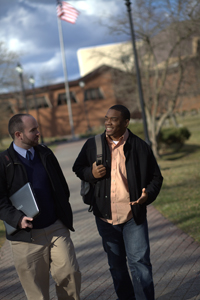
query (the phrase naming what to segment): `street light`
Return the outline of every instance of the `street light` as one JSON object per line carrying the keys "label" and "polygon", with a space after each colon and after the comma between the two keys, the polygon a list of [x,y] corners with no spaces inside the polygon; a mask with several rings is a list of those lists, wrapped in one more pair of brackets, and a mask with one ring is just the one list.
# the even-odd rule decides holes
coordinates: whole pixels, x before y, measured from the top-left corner
{"label": "street light", "polygon": [[39,112],[37,100],[35,93],[35,85],[34,87],[35,82],[34,78],[32,75],[29,79],[30,84],[31,83],[33,94],[35,107],[37,115],[37,117],[39,128],[41,140],[42,145],[44,142],[42,132],[42,130],[39,117]]}
{"label": "street light", "polygon": [[21,65],[20,64],[19,62],[16,68],[15,68],[16,70],[19,74],[21,84],[22,94],[23,99],[24,107],[26,111],[26,113],[28,113],[27,100],[26,102],[25,92],[23,78],[23,69]]}
{"label": "street light", "polygon": [[131,13],[131,3],[129,0],[125,0],[129,17],[130,28],[131,30],[132,43],[134,55],[135,63],[137,78],[139,94],[141,108],[142,112],[143,124],[144,128],[145,140],[147,143],[147,144],[151,145],[151,142],[149,138],[145,111],[144,104],[142,88],[140,75],[140,71],[138,62],[137,51],[135,43],[135,36],[134,31],[132,18]]}
{"label": "street light", "polygon": [[87,122],[88,132],[91,132],[92,130],[92,128],[91,128],[88,116],[87,105],[86,106],[85,95],[84,90],[85,84],[82,80],[81,82],[80,80],[79,85],[82,89],[83,93],[83,99],[85,114],[86,120]]}

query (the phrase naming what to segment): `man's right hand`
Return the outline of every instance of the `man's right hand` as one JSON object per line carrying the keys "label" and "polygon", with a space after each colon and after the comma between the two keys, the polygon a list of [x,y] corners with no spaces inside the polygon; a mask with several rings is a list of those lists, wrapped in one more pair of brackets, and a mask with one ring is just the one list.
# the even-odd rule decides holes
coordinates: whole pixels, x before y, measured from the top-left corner
{"label": "man's right hand", "polygon": [[18,225],[20,229],[31,228],[33,228],[33,226],[31,222],[32,220],[33,222],[33,218],[28,217],[24,216],[19,220]]}
{"label": "man's right hand", "polygon": [[101,178],[106,175],[106,168],[102,165],[98,165],[97,167],[96,162],[94,162],[92,166],[92,173],[95,178]]}

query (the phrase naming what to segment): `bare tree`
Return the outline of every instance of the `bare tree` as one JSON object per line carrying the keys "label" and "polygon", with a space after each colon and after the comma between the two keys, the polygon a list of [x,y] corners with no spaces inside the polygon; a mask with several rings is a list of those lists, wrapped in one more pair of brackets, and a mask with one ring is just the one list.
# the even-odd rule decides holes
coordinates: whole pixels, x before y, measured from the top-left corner
{"label": "bare tree", "polygon": [[16,75],[13,71],[17,65],[18,60],[19,56],[18,54],[12,51],[9,51],[3,42],[0,41],[0,84],[1,88],[0,93],[7,92],[16,88],[16,84],[17,74]]}
{"label": "bare tree", "polygon": [[0,112],[1,116],[0,121],[0,140],[4,135],[5,131],[4,129],[6,125],[7,127],[7,121],[11,114],[15,112],[15,108],[13,104],[5,95],[7,92],[16,90],[17,82],[17,75],[13,71],[17,65],[18,55],[17,53],[10,51],[7,48],[3,42],[0,42],[0,88],[1,86],[0,95]]}
{"label": "bare tree", "polygon": [[[186,87],[190,86],[195,76],[190,76],[187,71],[194,73],[189,67],[195,59],[199,60],[200,36],[200,0],[175,0],[177,1],[165,0],[156,1],[148,0],[135,0],[133,10],[132,8],[136,40],[138,44],[139,40],[138,53],[142,82],[148,127],[153,150],[156,157],[158,157],[158,139],[160,131],[166,119],[173,116],[177,107],[180,94],[186,92]],[[110,32],[118,34],[131,32],[128,23],[128,18],[118,18],[114,20],[112,16],[112,20],[109,27]],[[196,68],[200,65],[196,64]]]}

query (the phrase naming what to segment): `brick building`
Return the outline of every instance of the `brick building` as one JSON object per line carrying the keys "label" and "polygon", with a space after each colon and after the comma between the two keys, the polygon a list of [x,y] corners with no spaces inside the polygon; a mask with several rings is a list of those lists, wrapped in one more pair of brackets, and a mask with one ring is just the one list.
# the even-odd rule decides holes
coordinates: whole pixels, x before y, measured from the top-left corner
{"label": "brick building", "polygon": [[[69,82],[69,86],[72,112],[75,135],[86,132],[90,128],[98,127],[104,124],[104,117],[109,107],[117,103],[122,103],[124,99],[119,99],[116,91],[115,78],[125,77],[127,73],[114,68],[106,66],[101,66],[80,79]],[[29,113],[38,119],[37,111],[35,109],[35,99],[36,99],[39,115],[39,122],[41,125],[42,133],[44,137],[50,137],[70,135],[71,133],[64,82],[59,84],[49,85],[34,89],[35,98],[34,99],[33,90],[25,90],[26,102],[28,107]],[[22,96],[20,92],[1,95],[1,103],[6,102],[10,109],[11,115],[16,113],[25,112],[25,106],[22,100]],[[3,128],[4,134],[7,134],[7,125]],[[80,82],[84,82],[84,87],[80,87]]]}
{"label": "brick building", "polygon": [[[109,107],[115,104],[123,104],[128,107],[131,113],[131,117],[135,119],[141,118],[140,105],[138,104],[136,86],[129,87],[125,86],[127,81],[133,80],[133,74],[127,73],[121,70],[104,65],[94,70],[88,74],[76,80],[69,82],[69,86],[71,102],[73,120],[75,135],[87,132],[88,129],[98,127],[104,124],[104,117]],[[36,98],[39,115],[39,122],[41,126],[43,137],[53,137],[70,135],[71,133],[64,83],[45,86],[39,88],[35,88],[35,99],[32,89],[25,91],[26,98],[29,109],[29,113],[38,119],[37,111],[35,109],[35,100]],[[195,111],[200,111],[200,68],[196,66],[200,63],[198,56],[194,56],[187,60],[186,74],[177,104],[175,112],[180,113]],[[10,106],[10,115],[25,111],[21,93],[17,92],[1,95],[1,108],[3,103]],[[173,83],[176,83],[178,72],[175,65],[167,73],[169,88],[173,90]],[[7,129],[7,119],[1,122],[1,131],[4,135],[8,134]],[[84,87],[80,87],[80,82],[84,82]],[[161,104],[160,111],[166,109]]]}

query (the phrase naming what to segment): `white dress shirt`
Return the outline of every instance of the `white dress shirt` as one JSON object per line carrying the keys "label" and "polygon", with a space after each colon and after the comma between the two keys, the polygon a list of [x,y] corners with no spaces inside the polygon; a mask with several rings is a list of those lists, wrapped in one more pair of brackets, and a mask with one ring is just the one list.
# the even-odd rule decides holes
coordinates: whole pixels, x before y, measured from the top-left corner
{"label": "white dress shirt", "polygon": [[33,147],[31,147],[31,148],[27,150],[18,146],[13,142],[13,147],[15,151],[23,157],[26,158],[26,155],[27,151],[30,151],[32,155],[32,160],[34,157],[35,151]]}

